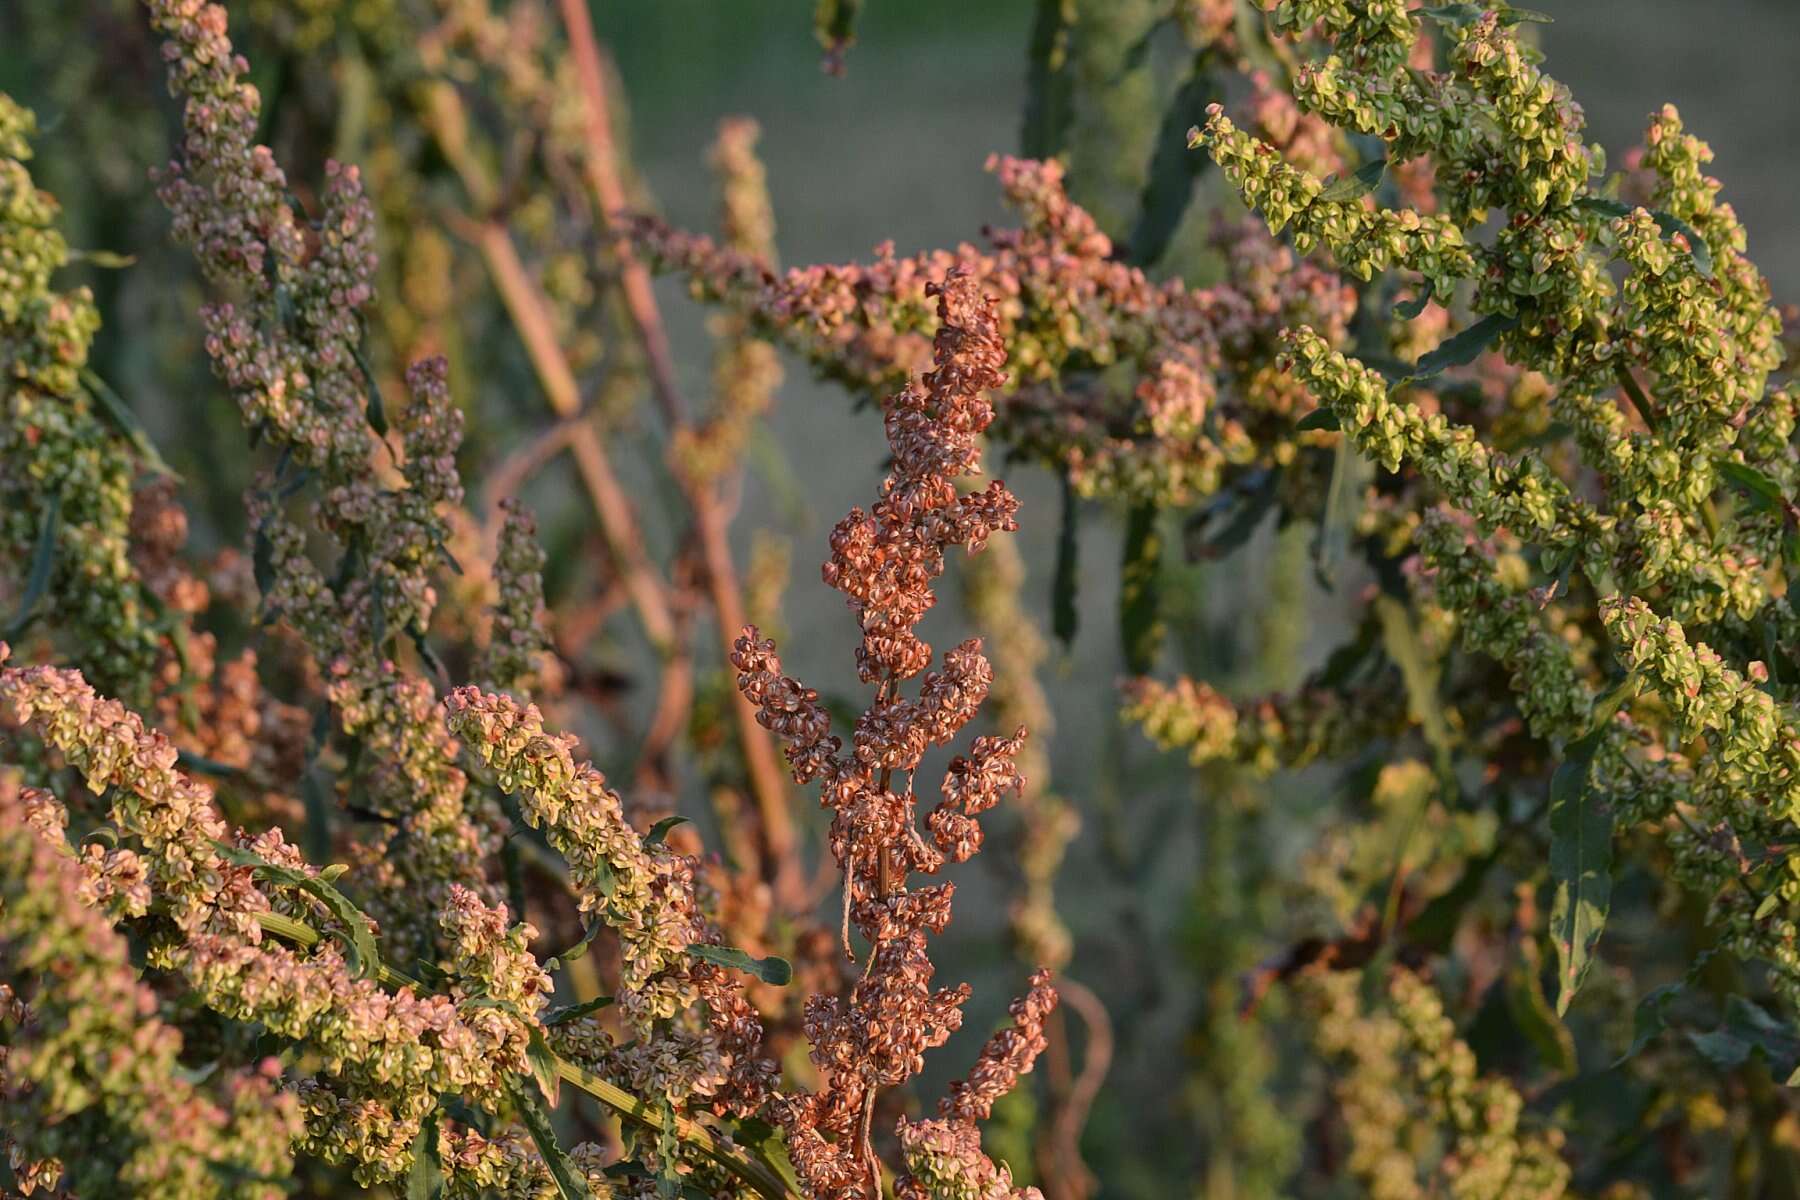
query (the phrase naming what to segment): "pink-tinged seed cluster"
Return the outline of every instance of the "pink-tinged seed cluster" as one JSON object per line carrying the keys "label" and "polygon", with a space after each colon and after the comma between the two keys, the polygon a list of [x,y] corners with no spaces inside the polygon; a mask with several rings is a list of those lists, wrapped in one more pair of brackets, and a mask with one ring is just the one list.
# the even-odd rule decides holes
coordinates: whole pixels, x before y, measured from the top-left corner
{"label": "pink-tinged seed cluster", "polygon": [[[548,992],[548,981],[528,951],[529,927],[509,929],[506,916],[466,889],[452,887],[445,905],[434,914],[441,943],[453,949],[443,965],[453,982],[451,994],[425,995],[407,987],[395,992],[351,969],[335,939],[303,952],[278,944],[263,934],[261,914],[283,914],[347,937],[329,910],[302,891],[264,891],[253,866],[234,865],[220,850],[227,845],[279,867],[316,874],[276,830],[254,838],[230,831],[213,806],[210,791],[175,768],[176,747],[116,702],[98,697],[77,673],[46,667],[0,668],[0,722],[29,730],[82,777],[90,790],[109,799],[108,818],[125,844],[110,853],[82,858],[82,889],[97,902],[135,916],[153,907],[165,930],[151,941],[151,965],[179,972],[202,1003],[227,1018],[258,1023],[271,1034],[310,1047],[320,1064],[296,1087],[305,1126],[295,1146],[331,1161],[350,1161],[366,1183],[404,1174],[418,1130],[444,1094],[462,1094],[479,1106],[499,1103],[507,1078],[525,1070],[529,1031]],[[506,1006],[465,1003],[479,996],[504,996]]]}
{"label": "pink-tinged seed cluster", "polygon": [[[437,597],[432,575],[442,567],[449,528],[440,512],[463,499],[454,457],[463,432],[442,359],[424,359],[405,372],[408,401],[393,417],[392,437],[377,435],[383,402],[363,349],[363,311],[373,299],[375,217],[355,168],[328,164],[316,220],[301,209],[270,150],[254,141],[262,102],[227,34],[225,9],[197,0],[149,0],[151,23],[162,35],[171,91],[183,101],[183,158],[163,172],[159,193],[170,210],[176,238],[192,246],[205,275],[235,299],[204,310],[208,355],[235,396],[252,435],[281,451],[281,464],[247,497],[263,568],[264,612],[296,630],[326,685],[341,734],[381,753],[359,784],[389,835],[364,849],[358,883],[372,912],[401,946],[416,956],[432,953],[437,932],[428,914],[444,910],[454,885],[496,898],[483,863],[499,845],[498,815],[469,794],[439,720],[433,685],[397,664],[399,640],[424,638]],[[317,489],[308,514],[336,543],[337,565],[329,572],[314,561],[309,526],[287,515],[291,492]]]}
{"label": "pink-tinged seed cluster", "polygon": [[[965,860],[981,846],[978,816],[1020,785],[1014,759],[1025,736],[981,737],[946,770],[939,802],[919,829],[912,779],[926,748],[952,742],[987,697],[993,673],[975,640],[944,653],[939,670],[927,672],[933,652],[913,629],[935,601],[932,588],[952,544],[978,551],[992,534],[1014,529],[1017,502],[1002,484],[959,492],[957,479],[980,471],[980,437],[994,417],[987,393],[1003,384],[1006,356],[994,303],[971,274],[955,272],[927,290],[938,303],[933,369],[889,398],[884,411],[893,465],[871,510],[854,509],[833,531],[823,579],[844,593],[863,633],[857,654],[859,675],[878,690],[844,746],[811,689],[784,675],[773,644],[748,627],[732,655],[741,691],[758,706],[759,720],[782,738],[797,781],[820,783],[822,804],[833,812],[829,846],[843,872],[844,948],[850,954],[852,924],[868,944],[862,975],[846,996],[815,995],[806,1004],[806,1034],[825,1085],[818,1091],[779,1094],[773,1104],[803,1183],[816,1200],[870,1200],[881,1192],[870,1126],[879,1090],[902,1084],[923,1070],[925,1052],[942,1045],[960,1025],[969,986],[936,987],[926,939],[949,924],[953,884],[910,887],[907,879]],[[1009,1179],[982,1154],[973,1120],[984,1098],[1005,1091],[1042,1048],[1040,1020],[1055,999],[1045,976],[1037,977],[1013,1040],[997,1041],[946,1111],[952,1130],[902,1125],[902,1140],[953,1147],[908,1152],[899,1186],[906,1195],[989,1195],[988,1184],[1007,1179],[999,1195],[1012,1195]],[[916,700],[903,695],[902,685],[923,673]]]}
{"label": "pink-tinged seed cluster", "polygon": [[[1299,258],[1249,223],[1224,226],[1217,237],[1230,269],[1223,285],[1202,289],[1155,281],[1122,260],[1090,214],[1067,198],[1061,164],[999,156],[989,160],[1009,203],[1023,214],[1022,228],[987,231],[990,250],[966,244],[901,259],[885,244],[871,263],[804,266],[777,275],[756,255],[640,217],[628,233],[663,268],[686,276],[697,294],[747,317],[760,335],[797,349],[824,372],[861,392],[892,390],[931,365],[933,336],[940,324],[930,286],[953,271],[967,272],[996,304],[996,332],[1016,377],[1000,385],[995,435],[1016,450],[1067,472],[1081,492],[1181,504],[1218,491],[1236,469],[1291,458],[1294,420],[1312,405],[1281,384],[1272,367],[1279,328],[1304,322],[1341,340],[1355,311],[1354,293],[1343,281]],[[1115,364],[1131,367],[1120,386]]]}
{"label": "pink-tinged seed cluster", "polygon": [[195,1083],[182,1067],[182,1034],[158,1018],[158,998],[138,977],[125,939],[96,905],[106,887],[116,885],[118,849],[98,862],[93,854],[78,860],[64,838],[64,811],[52,795],[0,780],[0,1132],[25,1194],[116,1195],[120,1189],[154,1200],[281,1196],[291,1163],[286,1146],[300,1128],[294,1100],[273,1088],[280,1067],[272,1059],[252,1069],[229,1069]]}

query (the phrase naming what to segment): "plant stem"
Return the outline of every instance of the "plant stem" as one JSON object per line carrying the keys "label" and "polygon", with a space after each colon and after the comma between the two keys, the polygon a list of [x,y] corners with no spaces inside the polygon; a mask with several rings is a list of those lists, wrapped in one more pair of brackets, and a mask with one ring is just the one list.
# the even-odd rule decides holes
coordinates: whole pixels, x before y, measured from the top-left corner
{"label": "plant stem", "polygon": [[[794,912],[804,904],[805,884],[788,796],[787,776],[772,739],[756,720],[755,708],[741,692],[733,691],[731,707],[750,787],[761,818],[768,861],[765,872],[783,909]],[[619,171],[605,71],[586,0],[561,0],[560,10],[585,108],[586,170],[600,226],[610,232],[628,203]],[[692,510],[721,648],[727,662],[746,623],[741,591],[727,535],[727,518],[709,482],[677,467],[674,472]],[[644,350],[652,390],[673,436],[689,425],[689,414],[676,382],[669,344],[656,302],[649,272],[626,241],[616,240],[611,249],[619,270],[619,285],[629,317]]]}
{"label": "plant stem", "polygon": [[1652,435],[1658,435],[1656,418],[1651,402],[1626,365],[1622,362],[1615,362],[1615,374],[1622,388],[1630,399]]}

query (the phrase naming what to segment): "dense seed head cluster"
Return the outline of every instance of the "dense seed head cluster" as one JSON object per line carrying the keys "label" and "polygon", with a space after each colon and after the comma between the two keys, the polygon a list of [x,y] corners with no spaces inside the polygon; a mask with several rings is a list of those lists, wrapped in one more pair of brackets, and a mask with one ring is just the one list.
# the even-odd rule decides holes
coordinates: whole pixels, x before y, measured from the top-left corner
{"label": "dense seed head cluster", "polygon": [[[969,754],[952,760],[921,834],[911,779],[927,748],[952,742],[987,698],[993,671],[973,639],[942,655],[940,669],[926,673],[933,653],[913,628],[935,601],[932,588],[952,544],[979,551],[993,533],[1014,529],[1017,502],[999,481],[982,490],[959,491],[955,481],[980,470],[980,436],[994,417],[987,393],[1004,382],[1005,353],[994,304],[971,274],[957,272],[927,288],[939,305],[933,369],[889,398],[884,411],[893,465],[871,510],[854,509],[834,530],[823,579],[844,593],[863,633],[856,660],[861,678],[878,689],[844,746],[814,693],[783,673],[773,644],[748,627],[732,655],[740,689],[757,705],[761,722],[782,737],[797,782],[820,782],[822,803],[833,811],[830,847],[843,872],[845,951],[853,924],[869,945],[864,971],[847,997],[816,996],[807,1004],[806,1035],[826,1085],[817,1092],[780,1095],[774,1102],[797,1167],[813,1195],[844,1200],[877,1196],[881,1189],[869,1128],[878,1093],[920,1073],[926,1051],[941,1046],[960,1025],[969,986],[936,987],[926,939],[948,925],[954,888],[948,881],[912,889],[907,879],[970,858],[982,845],[978,817],[1020,786],[1015,758],[1025,735],[976,737]],[[958,1087],[941,1122],[900,1127],[908,1172],[899,1185],[907,1195],[1013,1195],[1009,1177],[983,1156],[974,1122],[1042,1050],[1041,1021],[1056,996],[1042,975],[1032,996],[1015,1013],[1017,1028],[990,1046],[970,1082]],[[900,685],[923,673],[916,700],[904,697]]]}
{"label": "dense seed head cluster", "polygon": [[[885,244],[873,262],[799,267],[777,276],[758,256],[641,217],[630,226],[631,237],[665,268],[685,275],[696,292],[746,317],[762,336],[796,348],[822,371],[861,392],[884,394],[930,367],[940,318],[929,287],[952,271],[966,271],[996,303],[996,336],[1014,375],[998,391],[995,435],[1017,451],[1066,471],[1084,494],[1126,496],[1175,504],[1218,492],[1236,470],[1292,457],[1291,427],[1298,399],[1272,369],[1277,329],[1302,322],[1343,338],[1356,306],[1349,287],[1245,223],[1224,223],[1216,239],[1229,268],[1223,285],[1190,289],[1177,280],[1159,283],[1124,261],[1091,215],[1067,197],[1061,164],[996,155],[989,163],[1008,202],[1024,217],[1021,229],[988,231],[991,250],[967,244],[901,259]],[[1104,369],[1129,364],[1128,383]]]}

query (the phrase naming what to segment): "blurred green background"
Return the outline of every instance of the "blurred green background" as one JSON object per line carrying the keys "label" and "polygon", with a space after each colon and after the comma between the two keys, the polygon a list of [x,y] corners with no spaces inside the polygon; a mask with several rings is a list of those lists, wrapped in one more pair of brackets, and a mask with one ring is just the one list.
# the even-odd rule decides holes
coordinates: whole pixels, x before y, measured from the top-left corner
{"label": "blurred green background", "polygon": [[[1264,786],[1194,772],[1149,747],[1114,719],[1116,529],[1098,516],[1085,524],[1081,635],[1047,669],[1058,721],[1051,740],[1056,790],[1075,799],[1085,818],[1058,890],[1079,947],[1069,973],[1098,990],[1116,1020],[1116,1058],[1084,1144],[1105,1196],[1164,1197],[1190,1179],[1209,1197],[1261,1195],[1257,1166],[1286,1154],[1274,1118],[1234,1092],[1244,1069],[1231,1044],[1236,972],[1303,931],[1312,916],[1241,872],[1287,875],[1330,805],[1323,782],[1303,776]],[[656,207],[681,228],[712,229],[719,201],[704,155],[720,117],[743,112],[759,120],[784,265],[862,259],[889,238],[901,253],[979,239],[984,225],[1008,220],[982,162],[990,152],[1017,152],[1032,8],[1028,0],[868,0],[844,79],[822,74],[808,4],[795,0],[603,0],[592,9],[629,95],[631,152]],[[44,117],[38,177],[66,202],[72,244],[138,255],[133,270],[92,273],[107,324],[97,348],[100,367],[138,406],[169,461],[188,478],[200,549],[242,538],[243,434],[202,366],[191,312],[200,295],[183,252],[171,249],[145,174],[166,157],[173,122],[149,39],[131,8],[105,0],[0,0],[0,85]],[[1653,109],[1668,100],[1717,152],[1714,170],[1751,231],[1751,251],[1782,299],[1800,298],[1800,83],[1800,5],[1791,0],[1535,0],[1556,21],[1540,32],[1550,72],[1571,87],[1616,165]],[[856,695],[849,655],[852,618],[815,574],[831,522],[875,492],[884,448],[880,423],[859,401],[792,362],[734,533],[741,553],[759,527],[793,536],[795,572],[786,607],[788,668],[823,689]],[[1174,568],[1171,583],[1190,604],[1174,629],[1185,667],[1232,691],[1288,686],[1331,649],[1335,626],[1285,627],[1268,615],[1332,609],[1301,565],[1303,544],[1265,529],[1250,552],[1223,566]],[[1122,49],[1085,79],[1070,189],[1115,236],[1125,233],[1173,69],[1155,54],[1144,71],[1126,71]],[[959,917],[944,946],[943,975],[976,983],[963,1050],[997,1019],[1023,974],[1005,949],[1005,855],[987,854],[960,877]],[[1030,572],[1026,596],[1045,618],[1057,527],[1056,482],[1039,469],[1006,472],[1024,502],[1019,541]],[[704,394],[711,365],[703,312],[676,282],[659,284],[686,389]],[[547,473],[532,496],[550,526],[581,516],[569,475]],[[505,380],[484,375],[460,399],[483,413],[517,402]],[[925,636],[943,645],[963,637],[965,616],[949,601],[929,618]],[[300,93],[327,104],[337,81],[322,71],[297,83]],[[1262,598],[1283,588],[1302,590],[1306,603],[1272,608]],[[649,430],[621,432],[642,441],[641,462],[655,459]],[[628,753],[594,733],[597,758]],[[938,1075],[966,1056],[955,1050],[938,1058]],[[1153,12],[1144,0],[1116,0],[1120,9]]]}

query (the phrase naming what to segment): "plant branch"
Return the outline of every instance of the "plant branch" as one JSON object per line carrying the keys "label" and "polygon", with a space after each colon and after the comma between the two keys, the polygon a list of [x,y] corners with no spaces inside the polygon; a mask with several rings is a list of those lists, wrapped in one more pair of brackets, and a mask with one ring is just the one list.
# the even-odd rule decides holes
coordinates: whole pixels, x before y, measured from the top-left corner
{"label": "plant branch", "polygon": [[[805,887],[789,803],[786,776],[769,733],[756,722],[754,705],[734,689],[732,708],[749,783],[762,821],[770,877],[779,903],[791,912],[804,903]],[[586,171],[602,229],[612,231],[615,218],[627,208],[624,186],[619,176],[604,66],[585,0],[560,0],[561,14],[585,105]],[[693,512],[721,649],[727,661],[747,621],[728,536],[728,521],[710,484],[677,467],[673,470]],[[625,241],[615,239],[612,250],[618,266],[621,293],[645,353],[652,390],[673,435],[688,427],[687,407],[677,386],[667,337],[654,296],[650,274]]]}
{"label": "plant branch", "polygon": [[[772,1200],[799,1200],[799,1195],[782,1178],[780,1172],[760,1155],[754,1156],[741,1146],[724,1144],[706,1126],[677,1114],[673,1119],[675,1136],[745,1183],[758,1194]],[[665,1117],[660,1109],[589,1071],[556,1056],[556,1076],[593,1097],[625,1119],[661,1133],[665,1126]],[[321,941],[324,936],[307,924],[282,914],[266,912],[255,914],[263,931],[302,947],[312,947]],[[382,984],[395,988],[409,988],[422,995],[428,992],[419,981],[382,963],[376,976]]]}
{"label": "plant branch", "polygon": [[[626,491],[611,467],[599,431],[584,421],[569,430],[569,445],[624,583],[652,644],[665,655],[672,649],[675,629],[665,584],[648,556],[641,527]],[[540,292],[531,281],[506,229],[496,221],[470,221],[456,220],[457,231],[477,247],[524,345],[540,384],[553,411],[564,420],[576,420],[582,408],[575,376],[555,337],[554,326]]]}

